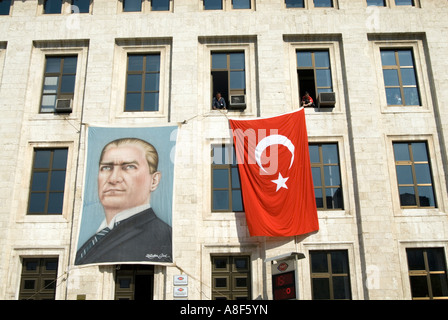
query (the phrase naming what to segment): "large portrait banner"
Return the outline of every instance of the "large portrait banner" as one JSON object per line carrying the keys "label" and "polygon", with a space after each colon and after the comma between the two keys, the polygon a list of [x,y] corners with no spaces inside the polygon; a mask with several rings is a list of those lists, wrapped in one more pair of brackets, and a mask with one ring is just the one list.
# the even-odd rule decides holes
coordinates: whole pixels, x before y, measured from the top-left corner
{"label": "large portrait banner", "polygon": [[169,264],[173,262],[172,227],[174,167],[175,148],[177,137],[177,126],[125,128],[119,127],[87,127],[84,190],[75,265],[140,263],[155,264]]}

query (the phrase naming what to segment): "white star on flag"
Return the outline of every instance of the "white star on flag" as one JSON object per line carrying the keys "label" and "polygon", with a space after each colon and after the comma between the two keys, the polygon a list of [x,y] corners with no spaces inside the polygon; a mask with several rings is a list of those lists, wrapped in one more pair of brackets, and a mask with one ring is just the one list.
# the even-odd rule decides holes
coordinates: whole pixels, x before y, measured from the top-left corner
{"label": "white star on flag", "polygon": [[272,180],[273,183],[277,184],[276,192],[281,188],[289,189],[287,188],[286,182],[289,178],[290,177],[284,178],[282,176],[280,172],[277,180]]}

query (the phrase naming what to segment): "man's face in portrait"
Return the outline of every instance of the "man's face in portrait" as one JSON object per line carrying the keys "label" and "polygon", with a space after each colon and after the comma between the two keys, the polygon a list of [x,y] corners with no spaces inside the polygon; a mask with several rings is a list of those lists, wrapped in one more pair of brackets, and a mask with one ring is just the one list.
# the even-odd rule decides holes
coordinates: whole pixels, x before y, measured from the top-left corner
{"label": "man's face in portrait", "polygon": [[156,189],[160,178],[160,172],[155,172],[151,175],[149,166],[145,156],[145,152],[141,146],[133,144],[126,144],[118,146],[114,146],[108,149],[104,154],[100,162],[98,178],[98,192],[99,198],[105,210],[108,221],[116,214],[124,210],[146,204],[149,204],[151,192]]}

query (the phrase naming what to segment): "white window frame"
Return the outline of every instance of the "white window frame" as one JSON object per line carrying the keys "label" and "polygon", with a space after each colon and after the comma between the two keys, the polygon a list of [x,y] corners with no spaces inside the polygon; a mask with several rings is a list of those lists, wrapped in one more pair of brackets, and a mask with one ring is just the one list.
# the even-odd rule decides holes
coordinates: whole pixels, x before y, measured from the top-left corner
{"label": "white window frame", "polygon": [[[34,44],[31,59],[30,68],[25,100],[25,105],[29,109],[27,113],[29,120],[53,120],[57,119],[80,120],[83,106],[83,99],[85,83],[88,51],[88,41],[80,40],[62,40],[57,42],[35,41]],[[77,65],[75,87],[72,105],[72,112],[68,114],[44,113],[40,113],[43,83],[44,79],[46,56],[57,56],[59,55],[70,55],[77,56]]]}
{"label": "white window frame", "polygon": [[[374,55],[374,59],[376,68],[377,80],[377,88],[379,88],[379,100],[381,112],[388,113],[431,112],[432,108],[431,94],[428,75],[423,44],[421,40],[398,40],[394,41],[382,40],[372,40],[371,44]],[[420,105],[391,106],[387,104],[386,92],[383,74],[383,67],[381,59],[381,50],[387,50],[389,49],[394,50],[407,49],[411,49],[414,57],[414,69],[416,74],[417,86],[420,96]]]}
{"label": "white window frame", "polygon": [[[151,39],[153,38],[145,38],[141,39],[116,39],[115,47],[113,76],[110,105],[111,117],[118,119],[141,118],[159,118],[168,117],[169,95],[169,80],[171,60],[170,52],[171,44],[171,38]],[[127,79],[127,60],[129,54],[150,54],[155,53],[160,54],[159,100],[159,107],[158,111],[125,111],[126,77]]]}
{"label": "white window frame", "polygon": [[[335,105],[331,112],[332,113],[342,113],[345,109],[345,99],[343,79],[343,71],[341,61],[339,41],[336,40],[332,41],[302,41],[299,39],[296,40],[292,39],[292,41],[288,40],[290,78],[291,88],[291,99],[289,103],[292,109],[297,109],[300,105],[301,97],[299,95],[299,85],[297,71],[297,59],[296,52],[300,50],[328,50],[330,59],[330,66],[333,91],[335,93],[336,101]],[[315,100],[316,108],[305,108],[305,114],[320,114],[313,109],[317,109],[317,97],[311,97]]]}

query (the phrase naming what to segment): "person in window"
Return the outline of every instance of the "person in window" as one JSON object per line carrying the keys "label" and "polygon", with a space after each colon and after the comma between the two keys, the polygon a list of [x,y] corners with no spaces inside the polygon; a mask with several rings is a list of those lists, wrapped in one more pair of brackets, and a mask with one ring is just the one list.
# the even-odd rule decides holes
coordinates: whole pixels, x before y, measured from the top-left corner
{"label": "person in window", "polygon": [[305,91],[305,95],[302,98],[302,107],[310,107],[314,106],[314,102],[312,98],[307,91]]}
{"label": "person in window", "polygon": [[157,262],[172,262],[172,231],[170,226],[157,217],[150,205],[151,193],[158,187],[162,174],[157,170],[158,164],[158,154],[154,146],[146,141],[135,138],[123,138],[108,143],[103,149],[100,157],[98,178],[98,193],[99,199],[104,209],[105,218],[97,233],[84,243],[78,251],[74,265],[110,262],[127,262],[131,261],[142,262],[152,261]]}
{"label": "person in window", "polygon": [[222,109],[226,110],[226,104],[224,98],[222,97],[220,92],[217,92],[215,97],[213,98],[212,107],[213,110]]}

